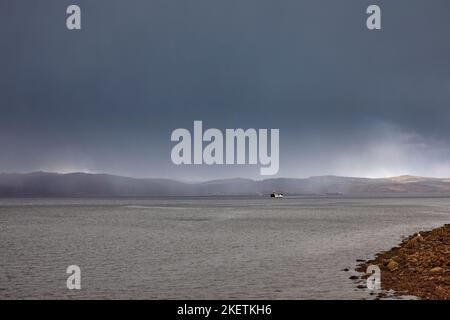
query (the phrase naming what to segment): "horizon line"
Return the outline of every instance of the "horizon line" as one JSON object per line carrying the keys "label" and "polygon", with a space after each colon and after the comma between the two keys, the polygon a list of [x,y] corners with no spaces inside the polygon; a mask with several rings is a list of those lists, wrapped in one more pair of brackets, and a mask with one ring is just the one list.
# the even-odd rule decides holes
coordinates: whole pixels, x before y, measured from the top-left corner
{"label": "horizon line", "polygon": [[171,178],[153,177],[137,177],[118,174],[99,172],[85,172],[81,171],[65,172],[46,171],[42,170],[36,170],[38,171],[20,172],[0,172],[0,175],[14,174],[18,175],[43,174],[68,175],[78,174],[93,175],[102,175],[141,180],[166,180],[187,183],[201,183],[214,181],[233,180],[242,180],[259,181],[283,179],[305,180],[313,178],[327,177],[346,178],[377,180],[401,178],[413,178],[443,180],[450,179],[449,177],[436,177],[422,176],[410,174],[405,174],[394,176],[378,177],[356,176],[349,176],[332,174],[316,175],[305,177],[278,177],[259,179],[239,177],[223,178],[214,178],[206,180],[185,180],[181,179],[179,180]]}

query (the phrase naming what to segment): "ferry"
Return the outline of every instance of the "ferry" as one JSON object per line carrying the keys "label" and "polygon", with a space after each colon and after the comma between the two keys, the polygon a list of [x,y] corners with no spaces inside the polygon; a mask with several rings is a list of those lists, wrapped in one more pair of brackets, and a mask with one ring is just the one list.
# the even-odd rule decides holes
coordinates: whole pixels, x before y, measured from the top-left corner
{"label": "ferry", "polygon": [[272,192],[270,196],[272,198],[284,198],[284,197],[283,193],[276,192]]}

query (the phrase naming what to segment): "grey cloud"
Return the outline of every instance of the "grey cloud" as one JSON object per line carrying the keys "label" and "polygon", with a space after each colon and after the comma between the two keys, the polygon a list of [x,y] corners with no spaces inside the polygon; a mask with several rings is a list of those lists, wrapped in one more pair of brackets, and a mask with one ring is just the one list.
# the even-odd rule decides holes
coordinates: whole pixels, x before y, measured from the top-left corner
{"label": "grey cloud", "polygon": [[280,176],[295,177],[324,174],[375,176],[390,174],[450,175],[447,169],[450,143],[450,44],[447,40],[450,31],[450,3],[444,0],[428,1],[376,1],[382,8],[383,28],[381,32],[370,32],[365,29],[365,8],[374,1],[271,1],[267,0],[231,1],[177,1],[173,0],[143,1],[76,1],[82,7],[83,29],[80,33],[65,30],[65,9],[72,1],[12,1],[0,3],[0,37],[2,44],[0,55],[0,111],[0,172],[41,170],[104,172],[137,176],[203,179],[237,176],[258,177],[258,167],[174,167],[170,161],[170,132],[179,127],[191,128],[194,120],[203,120],[206,126],[225,129],[238,127],[281,128]]}

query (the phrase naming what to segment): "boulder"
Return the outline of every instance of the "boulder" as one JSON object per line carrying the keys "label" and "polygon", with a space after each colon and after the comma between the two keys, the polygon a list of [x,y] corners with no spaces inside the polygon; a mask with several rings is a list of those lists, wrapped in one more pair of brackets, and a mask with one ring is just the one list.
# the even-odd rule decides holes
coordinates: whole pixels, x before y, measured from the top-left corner
{"label": "boulder", "polygon": [[399,264],[393,260],[391,259],[387,265],[387,267],[391,272],[396,270],[398,268]]}
{"label": "boulder", "polygon": [[436,274],[443,273],[444,269],[443,271],[443,268],[439,267],[435,267],[431,269],[430,268],[430,273]]}

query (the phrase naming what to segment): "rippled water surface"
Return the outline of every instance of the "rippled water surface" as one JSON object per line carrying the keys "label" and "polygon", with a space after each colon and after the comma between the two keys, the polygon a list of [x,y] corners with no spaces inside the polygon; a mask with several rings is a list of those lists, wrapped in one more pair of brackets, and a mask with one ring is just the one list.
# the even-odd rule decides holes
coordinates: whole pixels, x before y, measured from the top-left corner
{"label": "rippled water surface", "polygon": [[[356,266],[356,259],[370,258],[378,251],[388,249],[400,242],[401,237],[423,229],[428,229],[450,222],[450,199],[443,198],[423,199],[289,199],[176,198],[164,199],[0,199],[0,298],[68,298],[197,299],[354,299],[369,298],[368,292],[354,288],[356,283],[348,279],[351,274],[340,269]],[[66,267],[75,264],[81,267],[81,291],[69,291],[66,287]]]}

